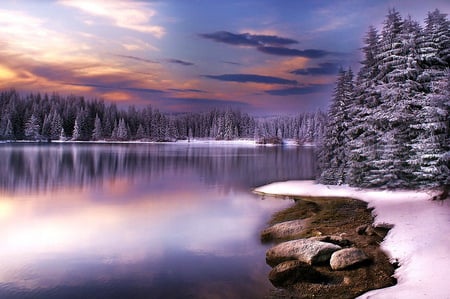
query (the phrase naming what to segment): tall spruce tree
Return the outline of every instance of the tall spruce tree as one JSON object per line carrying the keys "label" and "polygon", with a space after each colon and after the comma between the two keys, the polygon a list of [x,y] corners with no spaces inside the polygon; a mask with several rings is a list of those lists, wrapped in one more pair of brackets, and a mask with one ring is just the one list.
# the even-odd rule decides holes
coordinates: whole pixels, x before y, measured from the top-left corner
{"label": "tall spruce tree", "polygon": [[[342,89],[342,72],[338,77],[336,89],[329,113],[330,120],[326,129],[320,164],[324,167],[318,181],[328,183],[340,183],[340,165],[345,161],[344,181],[353,186],[390,188],[424,186],[432,187],[449,185],[449,94],[448,64],[449,34],[449,23],[445,15],[436,10],[428,14],[425,29],[421,28],[418,23],[410,18],[402,19],[397,10],[389,10],[380,36],[374,27],[370,27],[364,41],[366,45],[362,48],[364,59],[356,81],[353,101],[348,101],[346,112],[341,113],[336,106],[338,90]],[[339,149],[342,136],[348,140],[344,143],[347,147],[343,155]],[[345,115],[350,124],[345,127]]]}
{"label": "tall spruce tree", "polygon": [[319,181],[325,184],[343,184],[345,181],[345,174],[347,157],[346,156],[347,129],[350,122],[348,115],[350,105],[353,98],[353,74],[351,70],[345,71],[341,69],[338,76],[331,106],[330,107],[326,132],[323,141],[319,162],[322,172]]}
{"label": "tall spruce tree", "polygon": [[28,120],[25,125],[25,137],[26,135],[27,139],[34,140],[39,140],[41,139],[40,130],[40,126],[38,118],[34,115],[36,114],[32,114],[30,118]]}
{"label": "tall spruce tree", "polygon": [[92,134],[92,139],[95,140],[101,140],[103,137],[103,132],[100,117],[99,119],[98,113],[95,118],[94,124],[94,128]]}
{"label": "tall spruce tree", "polygon": [[347,164],[348,168],[347,173],[346,182],[351,185],[362,186],[367,186],[371,184],[372,179],[370,174],[374,168],[371,162],[375,159],[376,149],[376,144],[380,134],[375,124],[375,111],[381,101],[381,96],[374,79],[378,74],[379,35],[375,27],[370,26],[364,40],[365,45],[362,49],[364,56],[361,67],[356,80],[354,95],[355,99],[349,110],[349,118],[353,121],[346,132],[349,139],[347,145],[348,159]]}

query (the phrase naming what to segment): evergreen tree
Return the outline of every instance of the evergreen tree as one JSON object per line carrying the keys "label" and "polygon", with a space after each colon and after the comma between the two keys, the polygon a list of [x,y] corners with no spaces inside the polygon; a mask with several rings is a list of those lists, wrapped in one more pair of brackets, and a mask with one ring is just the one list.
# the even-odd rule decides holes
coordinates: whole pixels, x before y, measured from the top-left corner
{"label": "evergreen tree", "polygon": [[123,118],[122,117],[119,121],[116,134],[117,134],[117,140],[119,140],[123,141],[128,140],[128,129]]}
{"label": "evergreen tree", "polygon": [[7,140],[13,140],[15,139],[15,135],[14,135],[12,123],[10,119],[9,120],[8,118],[7,123],[5,130],[3,134],[3,138]]}
{"label": "evergreen tree", "polygon": [[42,125],[41,136],[45,139],[50,139],[51,137],[51,115],[49,114],[47,115],[45,115],[43,124]]}
{"label": "evergreen tree", "polygon": [[60,139],[61,130],[63,130],[62,119],[58,112],[54,112],[52,117],[51,126],[51,138],[52,140],[56,140]]}
{"label": "evergreen tree", "polygon": [[411,142],[412,149],[412,153],[408,161],[414,172],[414,178],[413,183],[419,186],[440,186],[446,183],[449,172],[449,163],[447,154],[448,150],[448,124],[450,118],[448,108],[445,107],[445,101],[449,101],[448,76],[442,78],[441,81],[433,85],[432,93],[426,94],[416,105],[420,107],[415,114],[416,122],[410,126],[414,131],[414,138]]}
{"label": "evergreen tree", "polygon": [[64,128],[61,128],[60,134],[59,136],[59,140],[62,141],[66,141],[67,139],[67,137],[65,133]]}
{"label": "evergreen tree", "polygon": [[223,139],[228,140],[234,139],[233,138],[233,123],[232,114],[230,110],[227,110],[224,116],[224,128]]}
{"label": "evergreen tree", "polygon": [[39,140],[41,139],[40,130],[40,126],[38,118],[37,118],[33,113],[27,122],[26,121],[25,128],[25,135],[28,139],[33,140]]}
{"label": "evergreen tree", "polygon": [[75,122],[72,135],[72,140],[76,141],[81,140],[81,130],[79,122],[79,121],[78,117],[75,121]]}
{"label": "evergreen tree", "polygon": [[[370,27],[364,41],[365,45],[362,49],[364,57],[357,79],[352,101],[343,102],[344,73],[339,74],[332,104],[329,111],[329,122],[326,129],[320,160],[322,171],[319,181],[326,183],[340,183],[342,179],[341,167],[344,162],[344,180],[351,185],[370,187],[392,188],[418,186],[440,186],[449,184],[449,104],[448,53],[449,24],[445,15],[436,10],[428,15],[425,29],[420,28],[417,22],[409,18],[403,20],[397,11],[390,10],[385,21],[380,38],[374,27]],[[342,140],[347,149],[341,152]]]}
{"label": "evergreen tree", "polygon": [[322,146],[319,163],[322,171],[319,181],[325,184],[341,184],[345,182],[345,173],[347,161],[346,155],[347,127],[349,123],[348,112],[353,96],[353,76],[351,70],[346,72],[341,69],[339,73],[333,98],[329,113],[327,128]]}
{"label": "evergreen tree", "polygon": [[139,124],[136,135],[136,139],[139,140],[143,139],[145,137],[145,133],[144,128],[142,125],[143,124]]}
{"label": "evergreen tree", "polygon": [[95,140],[101,140],[103,137],[103,133],[102,128],[101,121],[97,113],[95,118],[94,125],[94,129],[92,133],[92,139]]}

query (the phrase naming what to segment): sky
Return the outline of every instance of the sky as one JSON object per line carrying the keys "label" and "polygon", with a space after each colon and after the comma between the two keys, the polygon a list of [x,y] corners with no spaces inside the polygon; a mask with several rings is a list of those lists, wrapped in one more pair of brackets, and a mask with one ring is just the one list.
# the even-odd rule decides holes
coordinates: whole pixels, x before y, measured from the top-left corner
{"label": "sky", "polygon": [[410,15],[422,23],[428,12],[438,8],[441,12],[450,14],[450,2],[446,0],[417,1],[413,0],[244,0],[240,1],[190,0],[133,1],[115,0],[0,0],[0,90],[14,88],[24,94],[32,92],[71,94],[113,102],[122,107],[133,105],[140,107],[150,105],[164,112],[192,112],[209,110],[213,108],[236,109],[255,115],[277,115],[326,110],[330,101],[337,71],[341,67],[357,70],[363,36],[370,25],[380,28],[389,9],[396,8],[404,16]]}

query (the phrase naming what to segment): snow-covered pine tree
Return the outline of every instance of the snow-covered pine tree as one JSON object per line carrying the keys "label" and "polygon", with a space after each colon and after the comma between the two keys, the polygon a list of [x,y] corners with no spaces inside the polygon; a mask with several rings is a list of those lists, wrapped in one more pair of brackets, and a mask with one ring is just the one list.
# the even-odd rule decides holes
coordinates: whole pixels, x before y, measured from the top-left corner
{"label": "snow-covered pine tree", "polygon": [[144,128],[142,125],[143,124],[139,124],[136,134],[136,139],[139,140],[143,139],[145,137],[145,133]]}
{"label": "snow-covered pine tree", "polygon": [[372,161],[375,159],[375,147],[379,134],[378,129],[375,125],[374,112],[380,102],[380,94],[376,88],[376,83],[374,78],[378,75],[378,56],[379,50],[378,46],[379,42],[379,36],[376,28],[371,25],[364,39],[365,46],[362,49],[364,56],[361,67],[358,73],[355,85],[353,104],[349,108],[349,119],[352,121],[347,130],[347,136],[349,141],[346,145],[347,159],[347,170],[346,181],[349,185],[356,186],[368,186],[371,182],[370,174],[373,169]]}
{"label": "snow-covered pine tree", "polygon": [[225,136],[225,121],[224,116],[223,114],[219,114],[217,118],[217,123],[216,128],[217,126],[217,132],[215,138],[215,139],[219,140],[223,140]]}
{"label": "snow-covered pine tree", "polygon": [[3,133],[3,138],[7,140],[13,140],[15,139],[15,135],[14,135],[12,123],[10,119],[8,117],[7,122],[7,124],[4,132]]}
{"label": "snow-covered pine tree", "polygon": [[447,18],[447,15],[437,9],[432,12],[429,12],[425,21],[426,26],[421,37],[421,43],[422,45],[420,54],[423,61],[429,66],[436,66],[437,68],[441,68],[450,65],[450,31],[449,33],[450,22]]}
{"label": "snow-covered pine tree", "polygon": [[46,116],[45,114],[44,120],[42,125],[41,136],[45,139],[51,139],[51,120],[52,116],[51,114],[47,114]]}
{"label": "snow-covered pine tree", "polygon": [[374,186],[393,188],[408,186],[412,175],[411,170],[407,161],[410,154],[410,126],[413,122],[413,115],[410,110],[416,98],[420,97],[420,85],[416,81],[419,71],[416,62],[416,42],[420,28],[418,24],[410,19],[402,20],[398,12],[394,10],[390,10],[383,27],[381,43],[381,50],[378,55],[380,72],[377,77],[378,81],[377,87],[381,95],[381,102],[375,111],[376,125],[382,134],[377,141],[377,154],[373,164],[376,168],[371,171],[371,181]]}
{"label": "snow-covered pine tree", "polygon": [[338,76],[331,106],[329,110],[328,121],[324,138],[321,148],[321,152],[319,156],[319,166],[321,170],[321,174],[318,181],[325,184],[341,184],[345,182],[345,174],[347,157],[345,152],[346,148],[346,130],[349,123],[348,112],[349,107],[353,98],[353,75],[351,70],[345,71],[341,69]]}
{"label": "snow-covered pine tree", "polygon": [[[91,137],[91,131],[89,128],[89,123],[87,110],[83,107],[79,107],[78,111],[77,112],[73,131],[75,134],[75,130],[76,131],[77,135],[72,137],[73,140],[89,140]],[[76,126],[76,130],[75,129]]]}
{"label": "snow-covered pine tree", "polygon": [[55,111],[52,113],[51,128],[51,138],[52,140],[56,140],[60,139],[60,134],[63,127],[63,124],[61,116],[56,112]]}
{"label": "snow-covered pine tree", "polygon": [[62,141],[66,141],[67,139],[64,129],[65,128],[61,128],[60,134],[59,136],[59,140]]}
{"label": "snow-covered pine tree", "polygon": [[41,139],[40,130],[40,126],[38,118],[33,114],[32,114],[30,118],[28,120],[25,125],[25,136],[30,140],[39,140]]}
{"label": "snow-covered pine tree", "polygon": [[123,141],[127,140],[128,138],[128,129],[126,125],[125,121],[122,117],[119,121],[119,123],[117,129],[117,139]]}
{"label": "snow-covered pine tree", "polygon": [[410,183],[421,187],[425,186],[430,187],[443,186],[449,178],[449,159],[448,152],[449,148],[448,131],[448,126],[450,118],[448,108],[445,103],[449,101],[449,82],[448,77],[442,77],[439,82],[434,82],[430,93],[423,96],[416,104],[420,108],[415,114],[416,122],[410,126],[414,133],[414,138],[411,142],[412,152],[408,160],[411,168],[414,172],[414,176]]}
{"label": "snow-covered pine tree", "polygon": [[92,140],[101,140],[103,137],[103,132],[100,118],[99,117],[97,113],[95,119],[94,124],[94,128],[92,134]]}
{"label": "snow-covered pine tree", "polygon": [[81,129],[79,123],[79,119],[77,118],[76,117],[75,122],[72,135],[72,140],[76,141],[80,140],[81,136]]}
{"label": "snow-covered pine tree", "polygon": [[[350,105],[347,113],[351,122],[346,133],[349,138],[346,160],[348,174],[345,181],[351,185],[367,187],[382,187],[389,188],[419,186],[436,186],[449,185],[449,105],[449,86],[447,57],[449,28],[445,15],[435,11],[429,14],[426,22],[427,26],[423,31],[415,20],[408,18],[403,20],[397,11],[390,10],[384,23],[381,39],[373,27],[369,28],[363,49],[364,58],[356,83],[354,104]],[[331,120],[328,125],[324,143],[340,140],[337,126],[329,125],[338,122],[333,101],[330,111]],[[337,164],[339,153],[332,153],[328,159],[328,166]],[[326,176],[333,178],[332,170],[322,172],[322,178]]]}
{"label": "snow-covered pine tree", "polygon": [[225,112],[224,119],[224,130],[223,139],[228,140],[234,139],[233,138],[233,122],[232,113],[230,109],[229,109]]}
{"label": "snow-covered pine tree", "polygon": [[166,129],[165,138],[168,141],[175,141],[178,137],[178,133],[176,128],[175,121],[172,117],[168,121]]}

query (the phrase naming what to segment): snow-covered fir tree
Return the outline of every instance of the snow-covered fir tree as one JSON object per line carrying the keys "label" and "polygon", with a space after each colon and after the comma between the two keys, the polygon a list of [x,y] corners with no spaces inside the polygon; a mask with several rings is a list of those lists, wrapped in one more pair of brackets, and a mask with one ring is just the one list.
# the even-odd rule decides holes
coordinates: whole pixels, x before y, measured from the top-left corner
{"label": "snow-covered fir tree", "polygon": [[25,127],[25,135],[28,139],[33,140],[39,140],[41,139],[40,130],[40,126],[38,118],[34,115],[36,114],[32,114],[28,121],[26,122]]}
{"label": "snow-covered fir tree", "polygon": [[128,135],[129,135],[128,131],[129,131],[124,119],[122,117],[119,121],[117,128],[116,135],[117,133],[116,138],[119,140],[124,141],[128,139]]}
{"label": "snow-covered fir tree", "polygon": [[[364,41],[365,45],[362,49],[364,56],[356,81],[352,100],[347,102],[347,106],[340,104],[343,87],[343,73],[339,74],[332,104],[329,113],[329,120],[320,157],[322,169],[319,181],[332,184],[345,183],[356,186],[392,188],[403,187],[448,185],[449,169],[449,111],[448,107],[449,97],[448,53],[450,37],[449,23],[445,15],[436,10],[430,13],[425,21],[426,26],[423,30],[418,23],[410,18],[403,19],[396,10],[389,10],[380,36],[374,27],[370,27]],[[342,142],[346,145],[346,150],[340,151]],[[341,168],[343,164],[345,168],[343,172]]]}
{"label": "snow-covered fir tree", "polygon": [[97,113],[95,118],[94,125],[94,129],[92,133],[92,140],[101,140],[103,137],[103,131],[100,118],[99,117]]}
{"label": "snow-covered fir tree", "polygon": [[51,116],[52,115],[48,114],[46,116],[45,114],[43,125],[42,123],[41,136],[45,139],[51,139]]}
{"label": "snow-covered fir tree", "polygon": [[139,124],[136,134],[136,139],[139,140],[143,139],[145,137],[145,133],[144,128],[142,124]]}
{"label": "snow-covered fir tree", "polygon": [[346,134],[350,121],[348,113],[353,99],[353,74],[351,70],[345,71],[341,69],[338,76],[331,106],[329,111],[328,122],[326,126],[326,131],[322,145],[322,149],[319,161],[322,172],[319,181],[325,184],[344,184],[347,159],[346,144],[348,142]]}
{"label": "snow-covered fir tree", "polygon": [[15,139],[15,135],[14,135],[12,123],[10,119],[7,119],[7,124],[5,129],[3,133],[3,139],[9,140],[13,140]]}
{"label": "snow-covered fir tree", "polygon": [[[157,141],[174,141],[178,139],[197,138],[231,139],[242,138],[255,139],[276,137],[297,139],[299,143],[317,143],[323,134],[326,117],[325,113],[319,111],[315,113],[300,113],[295,116],[288,116],[257,118],[233,109],[220,110],[214,109],[208,112],[167,115],[149,106],[139,109],[131,107],[125,110],[119,110],[116,105],[112,103],[107,105],[103,102],[94,99],[88,101],[81,97],[72,96],[64,97],[54,93],[50,97],[37,94],[22,96],[14,90],[0,92],[0,138],[6,139],[4,135],[9,119],[11,123],[14,139],[19,140],[27,139],[34,140],[48,139],[55,140],[59,139],[88,140],[120,140],[118,135],[120,123],[126,127],[126,138],[122,135],[121,140],[139,139]],[[37,134],[26,135],[27,123],[34,114],[33,122],[38,126]],[[61,132],[65,133],[61,139]]]}
{"label": "snow-covered fir tree", "polygon": [[77,141],[81,139],[81,130],[78,118],[75,121],[75,122],[72,134],[72,140]]}
{"label": "snow-covered fir tree", "polygon": [[60,135],[61,131],[63,128],[62,119],[59,113],[58,113],[54,111],[52,116],[51,127],[51,138],[52,140],[56,140],[60,139]]}

